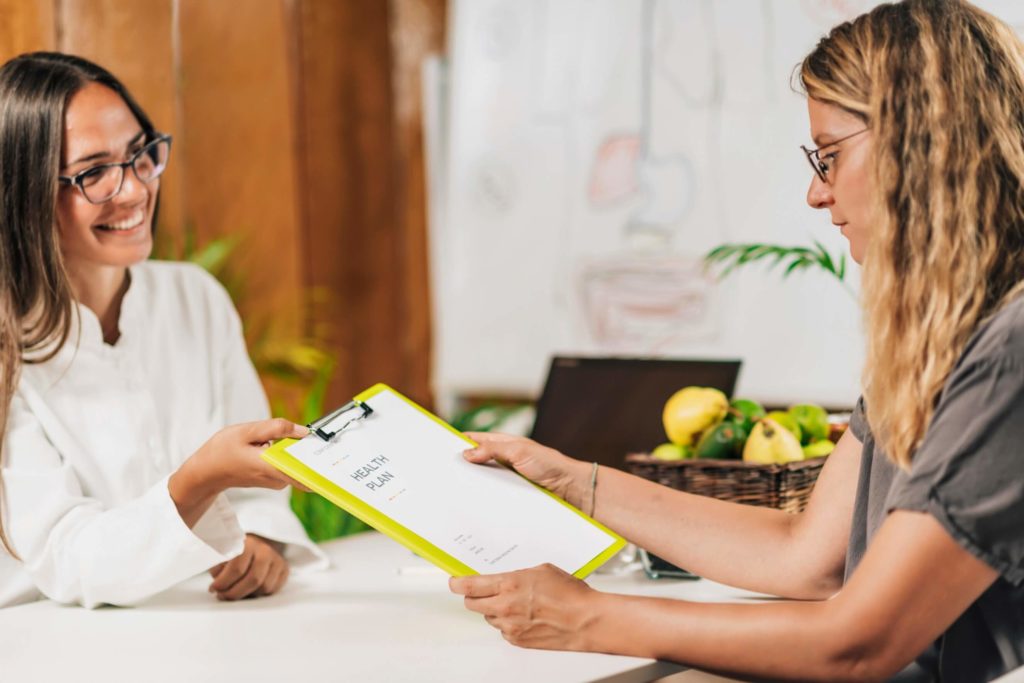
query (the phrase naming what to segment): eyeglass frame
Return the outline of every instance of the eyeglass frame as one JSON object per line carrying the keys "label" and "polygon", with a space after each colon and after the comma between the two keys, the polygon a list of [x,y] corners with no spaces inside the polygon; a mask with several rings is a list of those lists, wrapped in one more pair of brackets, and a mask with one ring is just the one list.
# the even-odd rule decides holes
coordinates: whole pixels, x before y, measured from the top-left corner
{"label": "eyeglass frame", "polygon": [[[169,134],[158,134],[138,150],[128,160],[121,162],[114,162],[94,165],[71,176],[58,176],[58,182],[64,185],[77,187],[87,202],[96,205],[103,204],[115,198],[122,191],[125,175],[125,170],[131,168],[132,172],[140,182],[147,183],[157,179],[161,176],[166,168],[166,162],[158,174],[147,180],[143,180],[139,175],[135,165],[140,157],[153,146],[161,142],[166,142],[168,146],[168,160],[173,136]],[[116,190],[108,197],[101,201],[94,201],[88,197],[83,184],[83,178],[85,174],[94,172],[98,169],[104,169],[118,167],[122,170],[121,180]]]}
{"label": "eyeglass frame", "polygon": [[821,160],[820,151],[833,146],[869,131],[871,129],[867,127],[856,132],[838,139],[830,142],[812,150],[807,149],[804,145],[800,145],[800,147],[818,178],[826,184],[830,184],[828,173],[832,168],[828,165],[828,171],[824,171],[820,168]]}

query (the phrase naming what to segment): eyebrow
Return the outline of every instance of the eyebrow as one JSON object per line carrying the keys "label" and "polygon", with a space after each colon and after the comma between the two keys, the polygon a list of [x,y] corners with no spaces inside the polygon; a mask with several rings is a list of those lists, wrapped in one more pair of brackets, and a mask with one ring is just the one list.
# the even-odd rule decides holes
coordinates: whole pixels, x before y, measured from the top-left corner
{"label": "eyebrow", "polygon": [[853,133],[842,133],[838,134],[830,133],[821,133],[812,138],[813,142],[819,150],[856,134],[856,132]]}
{"label": "eyebrow", "polygon": [[[70,166],[89,161],[92,161],[103,158],[113,156],[110,151],[105,150],[93,153],[68,163],[67,166]],[[131,147],[145,137],[146,131],[142,130],[131,139],[126,146],[127,149]]]}

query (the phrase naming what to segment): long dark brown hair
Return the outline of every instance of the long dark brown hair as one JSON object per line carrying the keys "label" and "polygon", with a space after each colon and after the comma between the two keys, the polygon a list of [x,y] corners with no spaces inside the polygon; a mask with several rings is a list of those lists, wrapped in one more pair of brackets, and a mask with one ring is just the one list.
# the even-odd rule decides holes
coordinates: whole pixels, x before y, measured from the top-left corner
{"label": "long dark brown hair", "polygon": [[[102,67],[79,57],[58,53],[37,52],[19,56],[0,66],[0,434],[5,435],[11,401],[17,386],[22,363],[39,363],[53,358],[70,338],[75,309],[72,291],[62,256],[56,216],[56,207],[66,107],[72,96],[89,83],[99,83],[119,94],[149,137],[155,132],[150,120],[120,81]],[[2,477],[4,454],[0,441],[0,544],[17,558],[5,528],[4,517],[6,505]]]}
{"label": "long dark brown hair", "polygon": [[1007,25],[963,0],[911,0],[881,6],[833,30],[802,63],[801,79],[809,97],[838,106],[864,119],[872,132],[874,155],[872,177],[877,204],[862,277],[868,345],[864,387],[869,423],[889,457],[906,469],[931,420],[936,401],[955,363],[978,326],[1024,290],[1024,45]]}

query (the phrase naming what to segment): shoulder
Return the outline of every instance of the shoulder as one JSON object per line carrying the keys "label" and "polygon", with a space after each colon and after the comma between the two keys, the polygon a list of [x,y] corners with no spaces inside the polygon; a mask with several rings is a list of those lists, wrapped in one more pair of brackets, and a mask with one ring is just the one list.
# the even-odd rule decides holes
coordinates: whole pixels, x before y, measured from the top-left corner
{"label": "shoulder", "polygon": [[147,326],[168,327],[191,336],[207,337],[215,341],[234,337],[236,329],[240,327],[238,314],[228,293],[220,282],[201,267],[188,262],[147,261],[131,268],[132,282],[125,300],[122,317]]}
{"label": "shoulder", "polygon": [[983,323],[969,340],[957,365],[957,369],[965,369],[995,365],[1024,372],[1024,296],[1020,296],[1007,304]]}
{"label": "shoulder", "polygon": [[149,260],[132,267],[133,282],[137,281],[141,288],[152,297],[172,297],[177,300],[194,306],[202,302],[207,306],[222,307],[226,304],[232,307],[229,296],[221,283],[203,268],[195,264],[187,262]]}

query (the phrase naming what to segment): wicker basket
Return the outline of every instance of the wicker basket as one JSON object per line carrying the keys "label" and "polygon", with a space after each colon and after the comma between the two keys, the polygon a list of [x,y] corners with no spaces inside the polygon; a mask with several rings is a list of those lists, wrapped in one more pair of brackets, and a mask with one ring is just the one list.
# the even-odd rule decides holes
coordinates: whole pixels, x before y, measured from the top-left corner
{"label": "wicker basket", "polygon": [[631,454],[626,457],[627,466],[633,474],[675,489],[739,503],[780,509],[793,513],[801,511],[808,501],[815,482],[827,458],[819,458],[783,464],[759,465],[736,460],[716,460],[706,459],[667,461],[654,458],[646,454]]}

